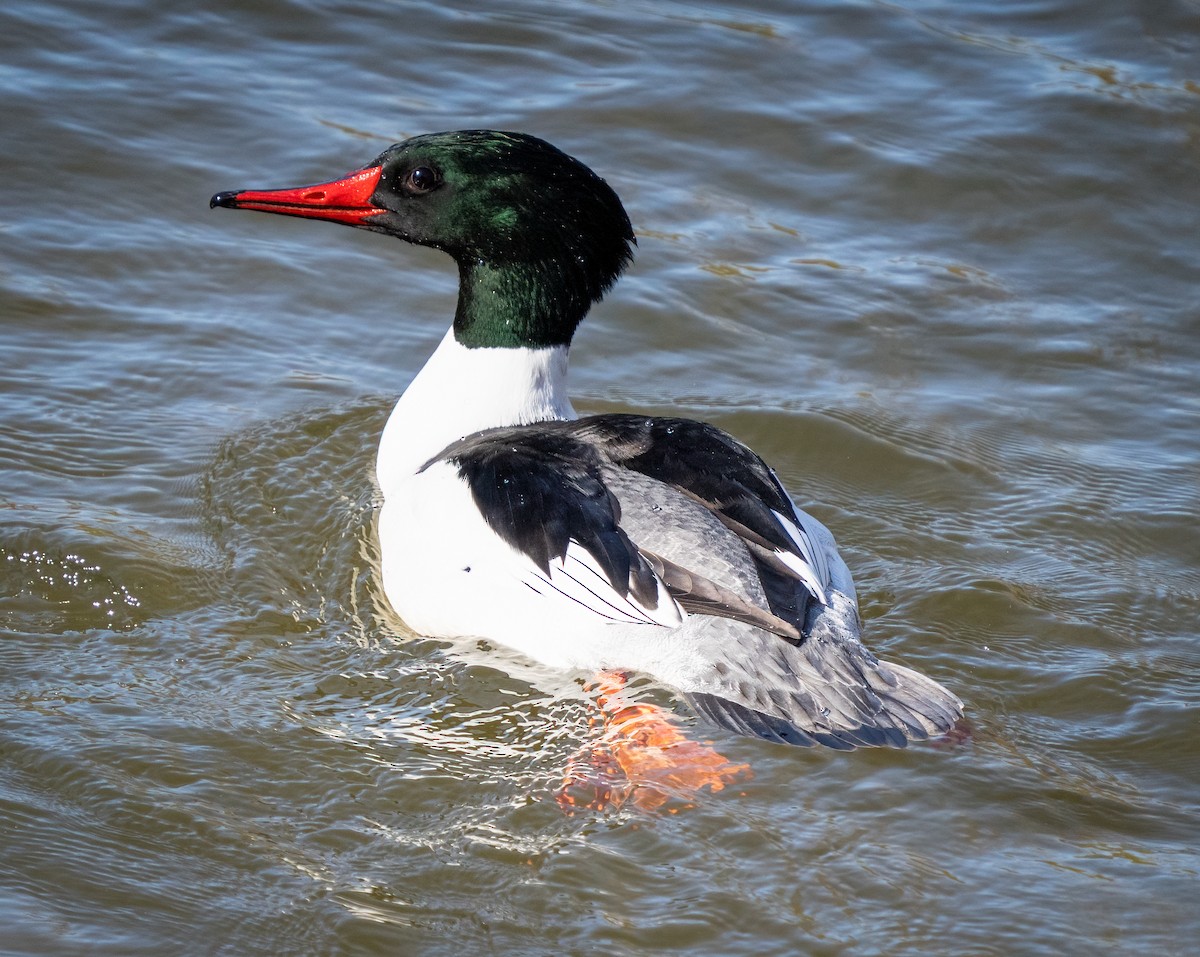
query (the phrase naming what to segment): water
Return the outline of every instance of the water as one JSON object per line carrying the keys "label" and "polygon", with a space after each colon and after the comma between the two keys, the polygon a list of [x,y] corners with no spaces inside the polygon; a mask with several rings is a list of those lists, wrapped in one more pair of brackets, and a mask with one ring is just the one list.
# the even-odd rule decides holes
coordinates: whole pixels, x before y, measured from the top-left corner
{"label": "water", "polygon": [[[12,1],[0,13],[3,190],[0,211],[0,952],[28,954],[1190,954],[1197,939],[1200,561],[1196,467],[1200,444],[1200,6],[1191,0],[1157,3],[506,3],[484,14],[466,3]],[[549,799],[567,760],[592,732],[573,677],[536,673],[509,654],[418,639],[390,618],[375,579],[373,449],[391,403],[441,335],[453,308],[454,270],[443,256],[344,228],[206,209],[214,190],[328,180],[413,133],[478,126],[529,130],[584,158],[622,194],[640,238],[638,262],[576,339],[572,388],[582,409],[685,412],[732,430],[771,460],[801,503],[833,528],[858,581],[872,646],[945,682],[965,699],[974,735],[961,747],[847,755],[798,751],[715,734],[722,753],[753,766],[752,781],[665,814],[622,810],[565,817]]]}

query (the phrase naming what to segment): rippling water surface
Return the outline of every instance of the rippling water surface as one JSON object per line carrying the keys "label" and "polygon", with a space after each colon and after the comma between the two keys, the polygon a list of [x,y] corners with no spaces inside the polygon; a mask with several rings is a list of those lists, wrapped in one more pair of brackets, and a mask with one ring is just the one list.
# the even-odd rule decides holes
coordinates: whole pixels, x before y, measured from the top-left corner
{"label": "rippling water surface", "polygon": [[[1198,936],[1200,516],[1200,6],[1193,0],[1146,3],[637,3],[375,4],[321,0],[144,4],[109,0],[11,0],[0,12],[0,159],[0,736],[0,951],[25,954],[1191,954]],[[973,736],[956,747],[848,755],[799,751],[714,733],[723,753],[754,768],[753,780],[664,813],[627,809],[565,817],[550,799],[566,761],[593,733],[574,676],[547,675],[500,651],[417,639],[390,616],[375,579],[373,451],[391,403],[438,340],[453,309],[455,270],[442,255],[347,229],[206,209],[214,190],[328,180],[411,133],[478,126],[529,130],[581,157],[619,190],[639,234],[638,263],[577,336],[572,379],[582,409],[680,411],[731,429],[770,459],[799,500],[832,527],[857,578],[872,646],[941,680],[965,699]]]}

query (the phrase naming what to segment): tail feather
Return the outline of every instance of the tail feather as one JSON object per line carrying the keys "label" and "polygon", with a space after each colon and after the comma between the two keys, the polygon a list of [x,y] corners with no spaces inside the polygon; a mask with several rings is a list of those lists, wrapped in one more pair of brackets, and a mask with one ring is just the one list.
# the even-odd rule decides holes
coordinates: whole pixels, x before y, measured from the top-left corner
{"label": "tail feather", "polygon": [[[961,700],[941,685],[921,673],[891,662],[880,662],[878,669],[868,673],[868,677],[876,691],[886,703],[889,713],[901,719],[907,715],[911,720],[908,726],[913,729],[907,736],[914,741],[949,733],[963,713]],[[895,685],[880,689],[874,682],[885,674],[889,674],[897,680]]]}
{"label": "tail feather", "polygon": [[950,733],[963,712],[960,699],[933,680],[909,668],[876,659],[860,642],[810,641],[801,649],[779,643],[773,648],[774,667],[764,667],[760,657],[753,675],[743,674],[717,688],[685,691],[685,699],[698,714],[735,733],[803,747],[822,746],[844,751],[860,747],[904,747],[911,741],[921,741]]}

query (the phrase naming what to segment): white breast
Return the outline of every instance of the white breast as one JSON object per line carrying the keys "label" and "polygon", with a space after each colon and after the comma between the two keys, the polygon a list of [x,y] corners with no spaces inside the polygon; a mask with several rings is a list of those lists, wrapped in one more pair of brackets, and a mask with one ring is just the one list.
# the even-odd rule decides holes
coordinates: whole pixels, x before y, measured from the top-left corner
{"label": "white breast", "polygon": [[[382,435],[377,462],[377,478],[386,501],[402,495],[398,487],[448,444],[482,429],[577,417],[566,392],[568,349],[564,346],[529,349],[499,348],[468,348],[459,344],[451,329],[396,404]],[[391,543],[386,537],[383,541],[385,553]]]}

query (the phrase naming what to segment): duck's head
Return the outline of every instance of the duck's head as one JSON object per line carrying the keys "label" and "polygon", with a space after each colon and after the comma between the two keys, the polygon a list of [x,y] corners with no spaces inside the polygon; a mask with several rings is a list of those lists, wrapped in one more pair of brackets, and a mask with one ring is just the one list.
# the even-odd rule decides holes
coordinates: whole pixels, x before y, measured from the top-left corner
{"label": "duck's head", "polygon": [[447,252],[459,263],[460,292],[454,330],[460,342],[470,347],[567,345],[591,304],[601,298],[632,258],[633,232],[616,192],[586,166],[543,140],[522,133],[472,130],[422,135],[392,146],[367,166],[336,181],[295,189],[230,191],[214,194],[209,205],[240,208],[333,221],[390,235]]}

